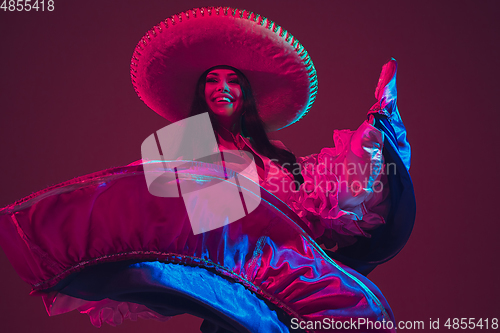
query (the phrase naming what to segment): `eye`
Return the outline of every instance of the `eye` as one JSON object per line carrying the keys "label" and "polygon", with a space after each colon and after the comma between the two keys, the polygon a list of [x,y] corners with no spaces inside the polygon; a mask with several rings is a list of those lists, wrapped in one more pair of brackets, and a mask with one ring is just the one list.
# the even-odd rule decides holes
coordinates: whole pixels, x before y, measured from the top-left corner
{"label": "eye", "polygon": [[229,80],[229,83],[236,84],[240,85],[239,84],[239,80],[237,79],[233,79]]}
{"label": "eye", "polygon": [[208,78],[207,76],[206,81],[208,83],[213,83],[217,82],[217,79],[216,79],[212,77]]}

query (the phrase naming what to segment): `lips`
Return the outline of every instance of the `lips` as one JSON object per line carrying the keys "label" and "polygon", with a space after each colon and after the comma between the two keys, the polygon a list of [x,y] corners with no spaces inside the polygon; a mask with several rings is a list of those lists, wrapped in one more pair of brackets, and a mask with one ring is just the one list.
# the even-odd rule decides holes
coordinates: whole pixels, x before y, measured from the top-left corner
{"label": "lips", "polygon": [[225,94],[221,95],[214,96],[213,101],[215,102],[226,103],[230,103],[234,102],[234,98],[230,95]]}

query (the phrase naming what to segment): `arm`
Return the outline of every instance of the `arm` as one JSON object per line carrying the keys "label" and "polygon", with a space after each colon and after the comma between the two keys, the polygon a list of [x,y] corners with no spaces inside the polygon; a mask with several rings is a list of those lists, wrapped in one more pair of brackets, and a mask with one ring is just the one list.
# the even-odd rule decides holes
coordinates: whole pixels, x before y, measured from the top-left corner
{"label": "arm", "polygon": [[[324,243],[328,248],[333,244],[328,241],[337,239],[341,240],[340,245],[333,251],[324,250],[333,258],[339,260],[358,271],[366,275],[378,265],[391,259],[403,248],[410,236],[415,219],[416,207],[412,181],[409,173],[411,149],[407,139],[407,134],[396,104],[397,98],[396,80],[397,64],[393,58],[383,68],[375,93],[377,101],[368,113],[369,126],[374,127],[382,133],[383,141],[380,148],[385,162],[384,172],[378,176],[384,187],[384,193],[382,197],[373,196],[369,198],[365,189],[360,192],[361,196],[350,196],[348,191],[338,197],[337,205],[341,208],[353,208],[358,201],[366,195],[362,203],[367,209],[368,214],[363,215],[362,222],[354,221],[354,226],[359,225],[364,233],[369,236],[352,236],[355,242],[348,243],[342,248],[342,240],[349,241],[349,235],[340,234],[334,229],[327,229],[328,225],[324,219],[326,210],[315,211],[309,206],[298,212],[301,217],[307,219],[314,230],[315,235],[323,234],[317,238],[319,243]],[[375,228],[362,228],[373,214],[377,214],[383,218],[385,223]],[[329,205],[335,210],[335,201],[331,198],[324,205]],[[336,148],[345,147],[336,143]],[[333,210],[327,210],[328,214]],[[319,212],[324,214],[315,214]]]}

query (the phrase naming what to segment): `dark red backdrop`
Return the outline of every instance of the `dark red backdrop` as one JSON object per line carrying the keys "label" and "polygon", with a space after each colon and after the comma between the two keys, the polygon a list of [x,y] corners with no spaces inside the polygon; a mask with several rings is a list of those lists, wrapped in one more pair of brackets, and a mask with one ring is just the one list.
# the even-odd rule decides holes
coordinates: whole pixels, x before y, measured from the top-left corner
{"label": "dark red backdrop", "polygon": [[[403,3],[395,1],[234,1],[210,3],[248,9],[272,19],[295,35],[308,50],[318,71],[319,95],[311,112],[302,121],[274,135],[301,157],[332,144],[332,130],[336,128],[356,128],[364,118],[365,112],[374,102],[373,92],[382,64],[392,56],[399,61],[398,81],[400,110],[408,130],[413,152],[411,172],[417,197],[417,218],[413,234],[405,249],[392,261],[376,269],[370,276],[385,294],[398,320],[424,320],[453,317],[499,317],[498,251],[499,221],[497,210],[499,153],[498,142],[499,42],[499,1],[408,1]],[[207,1],[56,1],[54,12],[0,12],[0,157],[0,207],[47,186],[109,167],[123,165],[140,158],[140,144],[152,132],[168,123],[146,107],[135,95],[128,74],[130,56],[137,42],[150,27],[174,13],[201,5],[207,5]],[[20,279],[0,250],[1,283],[0,324],[1,332],[95,332],[86,315],[75,313],[49,318],[40,299],[28,296],[30,287]],[[200,321],[187,315],[165,323],[150,321],[128,322],[116,328],[105,326],[99,332],[197,332]]]}

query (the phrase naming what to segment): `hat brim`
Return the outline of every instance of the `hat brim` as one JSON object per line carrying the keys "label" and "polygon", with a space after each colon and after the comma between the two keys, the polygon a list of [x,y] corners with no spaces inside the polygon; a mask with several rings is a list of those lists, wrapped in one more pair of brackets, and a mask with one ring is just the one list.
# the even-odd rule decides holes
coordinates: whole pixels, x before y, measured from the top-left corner
{"label": "hat brim", "polygon": [[250,80],[259,113],[268,131],[281,129],[297,121],[306,114],[314,101],[317,89],[316,71],[307,52],[293,36],[270,20],[251,12],[224,7],[207,7],[194,9],[172,16],[151,29],[141,40],[137,46],[132,59],[131,70],[132,82],[139,97],[153,110],[170,121],[177,121],[187,117],[193,100],[198,78],[206,69],[219,65],[228,65],[239,69]]}

